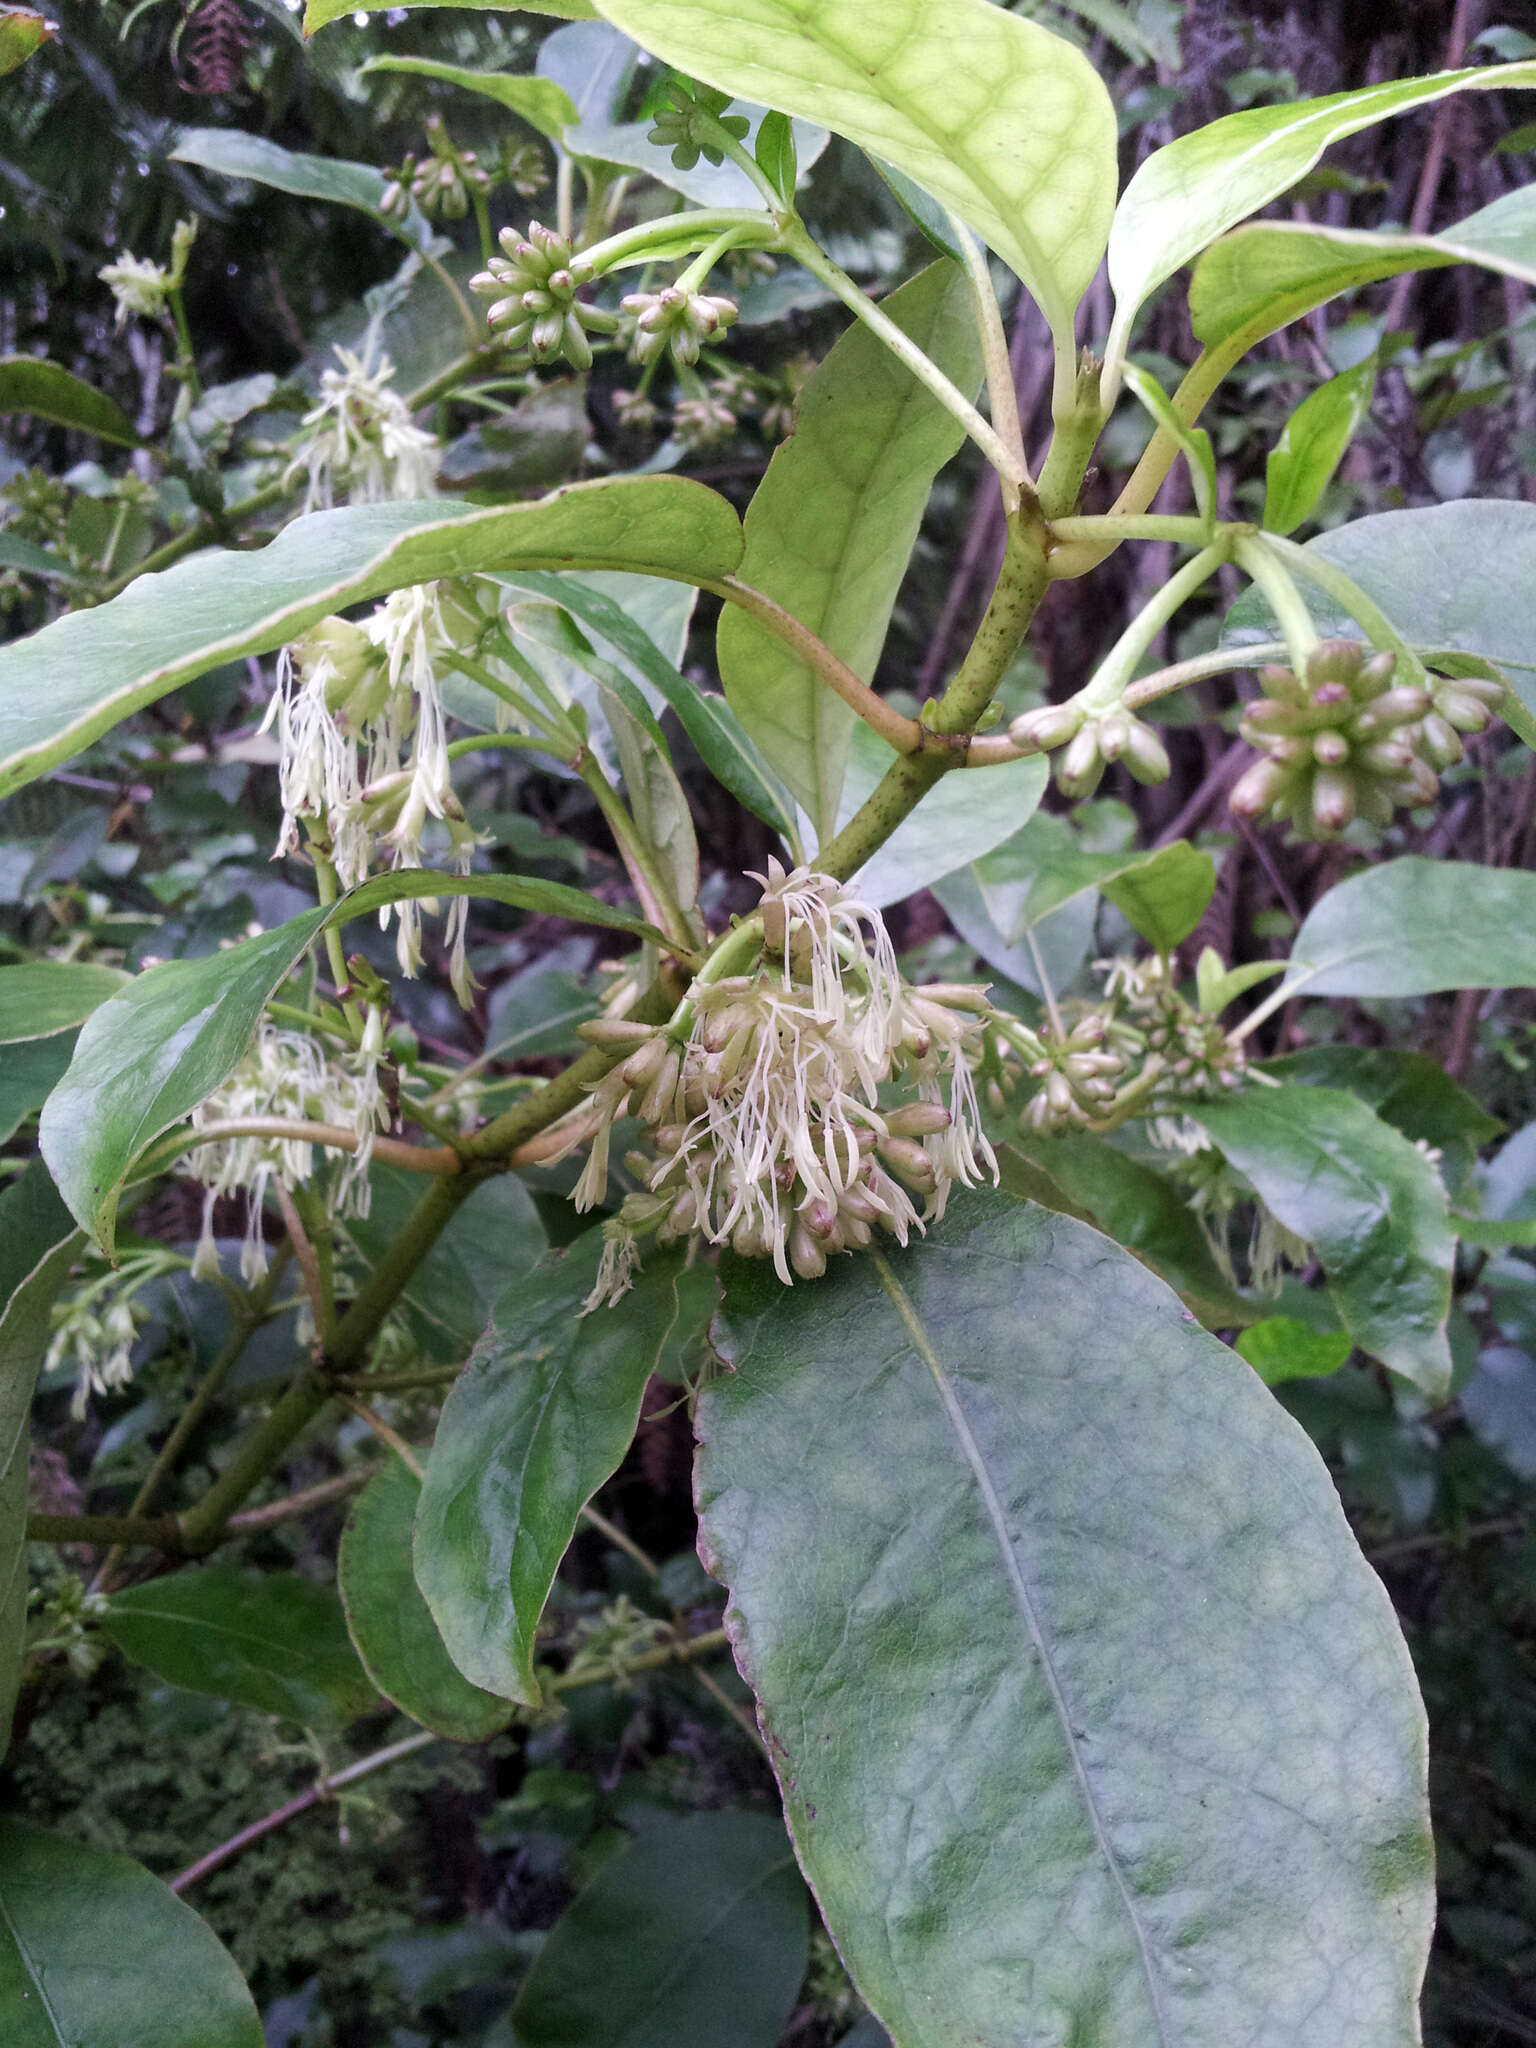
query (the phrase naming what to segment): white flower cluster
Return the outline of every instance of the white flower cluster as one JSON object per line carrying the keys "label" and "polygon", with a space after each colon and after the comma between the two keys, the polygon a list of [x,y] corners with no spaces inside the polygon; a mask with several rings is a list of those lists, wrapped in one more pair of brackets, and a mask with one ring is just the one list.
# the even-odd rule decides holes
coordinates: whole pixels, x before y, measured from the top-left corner
{"label": "white flower cluster", "polygon": [[[987,1007],[976,989],[906,987],[879,912],[830,878],[802,868],[787,874],[775,861],[762,881],[763,956],[755,971],[695,984],[686,1039],[665,1030],[639,1033],[635,1049],[599,1084],[571,1142],[591,1138],[591,1152],[574,1196],[578,1207],[592,1207],[606,1188],[611,1125],[625,1113],[640,1115],[652,1149],[626,1160],[645,1188],[622,1205],[589,1308],[625,1292],[637,1264],[636,1232],[653,1231],[661,1243],[694,1236],[772,1261],[783,1282],[822,1274],[830,1254],[867,1247],[878,1227],[902,1242],[942,1214],[951,1185],[997,1176],[996,1160],[982,1131],[971,1071]],[[894,1083],[906,1092],[898,1107],[881,1102]]]}
{"label": "white flower cluster", "polygon": [[121,1294],[104,1303],[83,1295],[70,1302],[62,1312],[56,1311],[56,1324],[44,1362],[44,1373],[51,1372],[67,1360],[75,1366],[76,1382],[70,1412],[76,1422],[84,1419],[90,1397],[120,1390],[132,1381],[132,1357],[137,1331],[130,1298]]}
{"label": "white flower cluster", "polygon": [[[325,1190],[330,1214],[366,1217],[371,1193],[368,1171],[375,1136],[391,1119],[377,1073],[383,1050],[382,1016],[370,1009],[361,1048],[344,1063],[329,1059],[314,1038],[263,1022],[249,1051],[228,1079],[193,1112],[192,1123],[198,1130],[220,1122],[271,1117],[341,1126],[357,1137],[356,1150],[342,1154]],[[242,1134],[212,1140],[192,1153],[189,1166],[205,1187],[202,1233],[192,1271],[197,1278],[211,1278],[219,1271],[211,1214],[218,1198],[243,1189],[249,1201],[246,1234],[241,1256],[241,1275],[250,1286],[268,1270],[261,1215],[267,1190],[275,1182],[290,1190],[308,1184],[315,1171],[316,1146],[305,1138]]]}
{"label": "white flower cluster", "polygon": [[116,261],[101,268],[97,273],[99,280],[108,286],[114,301],[116,326],[120,329],[133,317],[158,319],[166,310],[172,274],[163,266],[125,252]]}
{"label": "white flower cluster", "polygon": [[342,367],[321,372],[321,399],[302,419],[307,433],[285,475],[285,485],[306,476],[304,512],[331,507],[340,489],[351,503],[434,496],[439,443],[435,436],[415,425],[405,402],[391,387],[395,367],[385,355],[372,370],[353,352],[339,345],[334,351]]}
{"label": "white flower cluster", "polygon": [[[279,657],[279,683],[263,726],[278,729],[283,817],[276,854],[298,851],[300,819],[314,824],[344,889],[365,881],[382,847],[392,869],[424,865],[424,834],[429,816],[446,829],[454,872],[468,874],[477,840],[452,789],[445,714],[436,669],[454,644],[443,614],[442,586],[433,582],[393,591],[364,626],[326,618]],[[380,924],[397,919],[397,958],[402,974],[415,975],[421,965],[420,916],[436,899],[414,899],[381,909]],[[451,985],[468,1008],[474,986],[464,952],[468,899],[459,895],[449,902],[445,932],[451,951]]]}

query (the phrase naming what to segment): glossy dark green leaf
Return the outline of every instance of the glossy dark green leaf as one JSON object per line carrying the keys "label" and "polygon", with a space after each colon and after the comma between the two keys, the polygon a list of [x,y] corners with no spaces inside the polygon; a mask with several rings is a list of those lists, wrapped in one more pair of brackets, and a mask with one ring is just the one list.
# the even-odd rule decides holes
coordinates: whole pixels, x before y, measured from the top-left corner
{"label": "glossy dark green leaf", "polygon": [[759,1708],[798,1854],[857,1987],[901,2048],[1016,2048],[1025,2040],[1111,2048],[1402,2047],[1411,2040],[1432,1915],[1423,1711],[1386,1594],[1360,1556],[1321,1458],[1244,1363],[1199,1329],[1169,1290],[1093,1229],[981,1193],[956,1200],[945,1222],[881,1270],[869,1256],[838,1261],[823,1281],[786,1291],[760,1266],[731,1266],[722,1329],[733,1368],[699,1402],[701,1551],[730,1589],[727,1623]]}
{"label": "glossy dark green leaf", "polygon": [[0,968],[0,1045],[46,1037],[80,1024],[103,1002],[123,988],[128,978],[120,969],[91,962],[36,960]]}
{"label": "glossy dark green leaf", "polygon": [[268,932],[201,959],[168,961],[137,976],[86,1021],[68,1070],[45,1105],[39,1131],[43,1152],[68,1205],[104,1250],[111,1250],[118,1198],[131,1165],[148,1144],[191,1112],[228,1075],[248,1043],[266,1003],[328,923],[343,923],[405,898],[475,895],[523,909],[581,920],[666,944],[656,929],[561,883],[494,875],[466,877],[404,868],[370,879],[329,909],[318,908]]}
{"label": "glossy dark green leaf", "polygon": [[0,2034],[8,2048],[262,2048],[263,2034],[256,2008],[233,1960],[201,1917],[140,1865],[117,1852],[91,1847],[11,1819],[0,1818]]}
{"label": "glossy dark green leaf", "polygon": [[[547,1250],[546,1234],[531,1196],[516,1175],[505,1174],[484,1182],[461,1206],[405,1286],[403,1299],[415,1313],[418,1341],[429,1356],[446,1361],[465,1358],[485,1328],[493,1306],[512,1282],[530,1271]],[[423,1177],[375,1164],[370,1173],[371,1198],[368,1218],[347,1220],[345,1229],[366,1262],[373,1266],[397,1236],[421,1198]]]}
{"label": "glossy dark green leaf", "polygon": [[781,1823],[748,1812],[715,1812],[659,1821],[611,1858],[552,1930],[511,2010],[517,2048],[775,2048],[799,1992],[807,1960],[806,1895]]}
{"label": "glossy dark green leaf", "polygon": [[1299,1378],[1322,1377],[1336,1373],[1347,1361],[1354,1346],[1346,1332],[1315,1331],[1294,1317],[1267,1317],[1241,1332],[1234,1347],[1265,1383],[1272,1386]]}
{"label": "glossy dark green leaf", "polygon": [[[381,205],[385,183],[384,174],[373,165],[290,151],[263,136],[228,128],[193,128],[182,130],[170,158],[223,176],[244,179],[298,196],[355,208],[383,220]],[[416,244],[430,239],[432,230],[413,202],[402,231]]]}
{"label": "glossy dark green leaf", "polygon": [[72,428],[119,446],[138,447],[139,441],[127,416],[114,401],[56,363],[45,358],[28,355],[0,356],[0,415],[21,413]]}
{"label": "glossy dark green leaf", "polygon": [[635,1432],[644,1385],[673,1335],[679,1315],[681,1259],[661,1253],[650,1256],[632,1291],[615,1307],[577,1314],[597,1279],[603,1237],[594,1228],[545,1267],[509,1287],[443,1408],[416,1520],[415,1574],[453,1661],[469,1681],[504,1698],[534,1704],[540,1697],[533,1659],[536,1624],[582,1508],[619,1464]]}
{"label": "glossy dark green leaf", "polygon": [[79,1235],[40,1162],[35,1159],[0,1194],[0,1756],[8,1740],[26,1627],[28,1582],[25,1558],[25,1533],[29,1487],[29,1417],[35,1383],[51,1333],[50,1311],[79,1249]]}
{"label": "glossy dark green leaf", "polygon": [[1341,1044],[1321,1044],[1265,1063],[1264,1072],[1284,1081],[1345,1090],[1361,1100],[1408,1139],[1435,1148],[1442,1156],[1442,1171],[1449,1186],[1458,1187],[1470,1171],[1477,1153],[1504,1130],[1500,1122],[1490,1115],[1429,1056],[1397,1047],[1368,1048]]}
{"label": "glossy dark green leaf", "polygon": [[331,1588],[286,1572],[246,1572],[224,1562],[184,1570],[111,1594],[102,1626],[124,1655],[166,1682],[199,1693],[230,1700],[322,1730],[338,1729],[378,1706],[376,1695],[353,1647],[339,1598]]}
{"label": "glossy dark green leaf", "polygon": [[1454,1245],[1444,1188],[1424,1154],[1363,1103],[1338,1090],[1285,1084],[1275,1087],[1252,1086],[1224,1102],[1198,1105],[1192,1112],[1228,1160],[1247,1178],[1282,1225],[1315,1245],[1339,1318],[1360,1348],[1419,1386],[1431,1399],[1445,1396],[1452,1371],[1445,1325],[1450,1311]]}
{"label": "glossy dark green leaf", "polygon": [[5,1046],[0,1052],[0,1143],[10,1138],[25,1119],[38,1111],[69,1066],[77,1036],[73,1030]]}
{"label": "glossy dark green leaf", "polygon": [[364,77],[378,73],[407,73],[452,85],[482,97],[492,99],[550,139],[558,141],[563,129],[577,119],[576,109],[564,89],[551,79],[507,72],[479,70],[423,57],[386,55],[369,58],[359,73]]}
{"label": "glossy dark green leaf", "polygon": [[1290,417],[1267,461],[1263,527],[1286,536],[1310,517],[1369,410],[1375,388],[1376,366],[1373,358],[1327,381],[1309,394]]}
{"label": "glossy dark green leaf", "polygon": [[404,586],[452,575],[523,568],[606,567],[704,583],[732,572],[743,544],[737,516],[723,498],[686,478],[658,476],[608,479],[565,487],[537,501],[506,507],[472,508],[431,501],[358,505],[296,519],[268,546],[256,551],[206,550],[160,574],[140,579],[107,604],[71,614],[0,650],[0,797],[66,759],[125,717],[216,666],[281,647],[325,615]]}
{"label": "glossy dark green leaf", "polygon": [[384,1696],[412,1718],[450,1740],[482,1742],[508,1724],[512,1711],[508,1703],[469,1684],[451,1661],[412,1573],[412,1531],[421,1483],[393,1457],[372,1478],[351,1509],[338,1552],[338,1586],[355,1647],[368,1676]]}
{"label": "glossy dark green leaf", "polygon": [[1081,52],[1039,25],[973,0],[887,0],[876,13],[860,0],[757,0],[749,13],[731,0],[597,0],[598,11],[654,54],[717,87],[826,126],[896,165],[966,222],[1017,272],[1070,350],[1072,313],[1103,256],[1115,191],[1115,118],[1107,91]]}
{"label": "glossy dark green leaf", "polygon": [[[860,322],[854,322],[811,377],[800,396],[794,435],[776,451],[748,510],[740,579],[782,605],[865,679],[872,676],[934,477],[964,440],[960,425]],[[855,715],[784,643],[733,605],[722,613],[718,642],[720,670],[729,706],[826,838],[833,831]],[[892,294],[882,307],[968,396],[980,382],[981,360],[968,286],[958,266],[940,261]]]}
{"label": "glossy dark green leaf", "polygon": [[1305,919],[1292,948],[1286,983],[1321,996],[1411,997],[1447,990],[1536,986],[1536,874],[1466,863],[1406,857],[1365,870],[1327,892]]}

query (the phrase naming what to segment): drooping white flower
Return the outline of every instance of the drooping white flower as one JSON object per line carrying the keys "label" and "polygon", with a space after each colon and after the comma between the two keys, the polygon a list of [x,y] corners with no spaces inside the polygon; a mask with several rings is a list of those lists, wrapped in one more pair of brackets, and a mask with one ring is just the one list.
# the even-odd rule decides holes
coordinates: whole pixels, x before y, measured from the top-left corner
{"label": "drooping white flower", "polygon": [[166,267],[124,251],[114,262],[101,268],[97,273],[99,280],[108,286],[115,304],[115,326],[121,329],[131,317],[158,318],[166,311],[168,293],[171,283],[171,273]]}
{"label": "drooping white flower", "polygon": [[416,426],[403,399],[391,387],[395,369],[386,355],[372,371],[354,352],[338,345],[334,351],[342,367],[321,372],[321,401],[304,416],[302,424],[308,431],[285,475],[285,483],[307,476],[304,512],[330,507],[340,489],[351,503],[434,496],[439,442],[434,435]]}

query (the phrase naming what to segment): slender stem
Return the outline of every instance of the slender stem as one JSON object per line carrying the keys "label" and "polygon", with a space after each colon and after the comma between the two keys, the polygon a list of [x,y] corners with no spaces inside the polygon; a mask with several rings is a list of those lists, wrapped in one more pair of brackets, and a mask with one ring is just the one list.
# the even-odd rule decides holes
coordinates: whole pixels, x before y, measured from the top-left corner
{"label": "slender stem", "polygon": [[[356,1005],[343,993],[349,986],[350,978],[345,962],[339,927],[335,921],[328,921],[324,928],[323,939],[335,989],[355,1045],[360,1041],[363,1025]],[[308,846],[316,877],[318,902],[324,908],[337,904],[341,893],[336,870],[320,843],[311,835]]]}
{"label": "slender stem", "polygon": [[182,1555],[186,1547],[175,1515],[152,1517],[133,1515],[59,1515],[29,1513],[26,1522],[27,1541],[54,1544],[97,1544],[155,1549],[169,1555]]}
{"label": "slender stem", "polygon": [[183,1549],[196,1556],[216,1547],[231,1516],[327,1403],[330,1394],[320,1373],[312,1367],[305,1367],[237,1450],[207,1492],[178,1518]]}
{"label": "slender stem", "polygon": [[594,754],[584,748],[576,770],[600,807],[649,918],[660,927],[690,960],[694,957],[695,936],[670,881],[660,867],[654,849],[637,826],[627,806],[611,784]]}
{"label": "slender stem", "polygon": [[178,366],[191,399],[196,402],[202,395],[194,348],[180,287],[175,285],[166,293],[176,337]]}
{"label": "slender stem", "polygon": [[600,1511],[589,1503],[581,1509],[581,1517],[609,1542],[632,1560],[651,1578],[659,1578],[659,1567],[639,1545]]}
{"label": "slender stem", "polygon": [[1279,559],[1266,538],[1239,539],[1232,550],[1238,567],[1257,585],[1278,620],[1295,673],[1303,675],[1308,658],[1319,640],[1315,625],[1288,569]]}
{"label": "slender stem", "polygon": [[338,1397],[344,1405],[364,1423],[379,1443],[389,1450],[419,1483],[425,1475],[417,1453],[393,1427],[373,1409],[351,1394],[339,1392]]}
{"label": "slender stem", "polygon": [[1091,714],[1110,709],[1121,701],[1136,666],[1157,635],[1227,558],[1228,544],[1224,540],[1201,551],[1168,580],[1126,628],[1077,698]]}
{"label": "slender stem", "polygon": [[1230,646],[1162,668],[1129,684],[1123,695],[1127,708],[1134,709],[1214,675],[1261,665],[1282,659],[1288,651],[1283,641],[1268,641],[1239,647]]}
{"label": "slender stem", "polygon": [[1319,964],[1293,978],[1286,978],[1256,1007],[1254,1011],[1227,1035],[1232,1042],[1239,1043],[1245,1039],[1323,970]]}
{"label": "slender stem", "polygon": [[706,586],[772,632],[871,727],[901,753],[913,752],[923,744],[924,730],[918,720],[905,717],[872,690],[856,672],[789,611],[764,594],[730,575]]}
{"label": "slender stem", "polygon": [[714,267],[731,249],[739,244],[747,231],[738,227],[725,230],[693,259],[676,280],[674,289],[687,293],[695,292],[705,281]]}
{"label": "slender stem", "polygon": [[440,260],[425,247],[417,243],[406,229],[384,216],[378,216],[384,226],[429,268],[455,305],[472,348],[477,348],[485,340],[485,334],[473,308]]}
{"label": "slender stem", "polygon": [[377,1465],[353,1469],[253,1509],[246,1509],[230,1517],[223,1532],[224,1540],[232,1540],[277,1526],[285,1521],[301,1517],[360,1491],[374,1475]]}
{"label": "slender stem", "polygon": [[537,752],[564,760],[568,757],[545,737],[518,733],[495,733],[476,735],[449,743],[446,752],[451,762],[480,751],[509,750]]}
{"label": "slender stem", "polygon": [[[182,1126],[168,1134],[139,1162],[143,1172],[157,1171],[173,1158],[203,1145],[248,1136],[304,1142],[340,1151],[355,1152],[363,1142],[358,1133],[343,1125],[274,1116],[250,1116],[212,1120],[198,1127]],[[424,1147],[377,1135],[372,1140],[373,1158],[402,1170],[426,1174],[457,1174],[463,1162],[453,1147]]]}
{"label": "slender stem", "polygon": [[1264,545],[1290,569],[1334,599],[1365,631],[1375,646],[1391,650],[1406,664],[1412,677],[1423,677],[1423,663],[1381,609],[1343,570],[1284,536],[1264,535]]}
{"label": "slender stem", "polygon": [[826,284],[958,421],[999,475],[1019,491],[1031,483],[1021,458],[1015,455],[970,401],[893,320],[865,295],[856,282],[827,257],[798,222],[787,227],[781,239],[786,253]]}
{"label": "slender stem", "polygon": [[1057,547],[1067,551],[1074,544],[1107,541],[1116,546],[1124,540],[1162,540],[1199,546],[1209,538],[1205,522],[1192,516],[1148,514],[1134,515],[1113,514],[1064,517],[1051,521],[1052,538]]}
{"label": "slender stem", "polygon": [[643,260],[657,247],[668,248],[685,239],[693,246],[704,246],[731,228],[747,230],[765,247],[781,240],[776,223],[762,214],[744,209],[694,209],[644,222],[609,237],[583,252],[583,260],[599,272]]}
{"label": "slender stem", "polygon": [[[975,237],[953,213],[946,214],[966,271],[982,346],[992,424],[1018,466],[1026,485],[1031,486],[1023,440],[1011,355],[985,253]],[[1005,507],[1010,513],[1018,509],[1018,492],[1005,489]]]}
{"label": "slender stem", "polygon": [[556,205],[558,234],[569,243],[574,231],[574,163],[568,152],[561,148],[557,153]]}
{"label": "slender stem", "polygon": [[317,1338],[323,1344],[331,1322],[331,1302],[323,1282],[316,1253],[291,1192],[280,1177],[274,1181],[274,1190],[289,1242],[300,1269],[315,1325]]}
{"label": "slender stem", "polygon": [[488,265],[495,254],[495,245],[491,226],[488,206],[485,194],[477,188],[471,194],[481,251],[482,264]]}
{"label": "slender stem", "polygon": [[1059,1039],[1064,1039],[1066,1035],[1053,988],[1034,930],[1030,928],[1026,932],[1026,941],[1053,1033]]}
{"label": "slender stem", "polygon": [[[1083,482],[1106,417],[1100,396],[1096,366],[1086,353],[1079,363],[1069,405],[1056,407],[1052,443],[1038,485],[1039,512],[1051,522],[1076,513]],[[1059,338],[1056,345],[1057,384],[1065,381],[1062,349]]]}
{"label": "slender stem", "polygon": [[343,1377],[333,1375],[331,1384],[340,1393],[397,1393],[424,1390],[449,1384],[458,1376],[463,1367],[456,1363],[451,1365],[404,1370],[392,1373],[374,1373]]}

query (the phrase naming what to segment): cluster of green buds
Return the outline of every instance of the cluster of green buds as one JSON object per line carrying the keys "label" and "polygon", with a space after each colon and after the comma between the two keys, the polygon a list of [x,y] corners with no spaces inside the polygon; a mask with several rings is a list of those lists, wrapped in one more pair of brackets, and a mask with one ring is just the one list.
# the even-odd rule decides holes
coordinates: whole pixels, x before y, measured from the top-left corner
{"label": "cluster of green buds", "polygon": [[1090,1127],[1111,1109],[1127,1063],[1123,1052],[1110,1044],[1106,1020],[1092,1010],[1077,1019],[1069,1028],[1049,1027],[1038,1034],[1021,1028],[1013,1040],[1026,1062],[1026,1073],[1039,1085],[1024,1107],[1023,1123],[1038,1134]]}
{"label": "cluster of green buds", "polygon": [[1075,801],[1093,795],[1108,766],[1122,760],[1133,778],[1144,785],[1164,781],[1172,770],[1167,750],[1153,728],[1119,703],[1095,714],[1078,698],[1061,704],[1039,707],[1016,718],[1009,729],[1013,743],[1024,750],[1047,752],[1062,750],[1054,767],[1057,784],[1064,795]]}
{"label": "cluster of green buds", "polygon": [[580,371],[590,367],[594,356],[588,334],[612,334],[618,325],[615,315],[579,301],[578,293],[595,275],[590,264],[576,256],[568,239],[534,221],[523,238],[510,228],[502,229],[499,239],[505,256],[491,258],[486,270],[470,279],[471,290],[493,299],[487,315],[489,324],[510,347],[525,351],[535,363],[549,363],[563,358]]}
{"label": "cluster of green buds", "polygon": [[534,143],[518,143],[509,137],[502,141],[496,160],[496,181],[507,183],[518,196],[525,199],[533,198],[547,185],[549,175],[547,159],[541,147]]}
{"label": "cluster of green buds", "polygon": [[712,165],[719,166],[725,158],[718,131],[739,144],[748,134],[751,122],[744,116],[725,115],[733,95],[704,85],[674,80],[664,89],[663,104],[655,114],[647,138],[653,145],[671,150],[674,167],[685,171],[695,167],[701,156]]}
{"label": "cluster of green buds", "polygon": [[648,364],[668,349],[677,365],[690,366],[697,363],[702,346],[722,335],[736,321],[738,308],[732,299],[689,290],[677,284],[658,291],[630,294],[621,299],[621,310],[635,320],[631,353],[640,364]]}
{"label": "cluster of green buds", "polygon": [[1149,1097],[1152,1108],[1172,1109],[1182,1100],[1204,1099],[1242,1087],[1248,1064],[1242,1042],[1232,1038],[1217,1018],[1196,1008],[1182,995],[1164,958],[1155,956],[1135,967],[1133,980],[1121,974],[1125,1007],[1141,1029],[1149,1058],[1159,1062],[1159,1072]]}
{"label": "cluster of green buds", "polygon": [[764,880],[760,957],[749,970],[695,983],[677,1020],[662,1028],[605,1018],[581,1027],[584,1038],[622,1054],[573,1125],[572,1143],[592,1143],[574,1199],[586,1208],[603,1198],[612,1125],[624,1114],[639,1117],[645,1140],[624,1161],[637,1183],[610,1228],[608,1251],[591,1306],[619,1297],[636,1267],[638,1235],[728,1243],[739,1255],[771,1259],[782,1282],[818,1277],[832,1255],[865,1248],[880,1229],[902,1242],[943,1211],[949,1188],[996,1171],[982,1131],[971,1074],[989,1009],[981,989],[943,985],[914,989],[902,982],[879,914],[825,876],[771,866]]}
{"label": "cluster of green buds", "polygon": [[472,195],[484,196],[491,188],[492,180],[473,150],[459,148],[451,139],[440,116],[434,113],[428,120],[425,134],[431,155],[420,164],[411,156],[387,177],[379,209],[391,218],[405,218],[412,197],[429,218],[463,219],[470,207]]}
{"label": "cluster of green buds", "polygon": [[1237,817],[1291,822],[1303,837],[1334,839],[1357,818],[1385,827],[1399,808],[1430,804],[1437,798],[1439,772],[1462,758],[1462,734],[1484,730],[1504,696],[1502,685],[1482,679],[1397,684],[1397,655],[1345,640],[1326,640],[1314,646],[1301,675],[1284,666],[1267,666],[1259,672],[1263,696],[1248,707],[1241,722],[1241,735],[1261,753],[1234,787],[1229,806]]}

